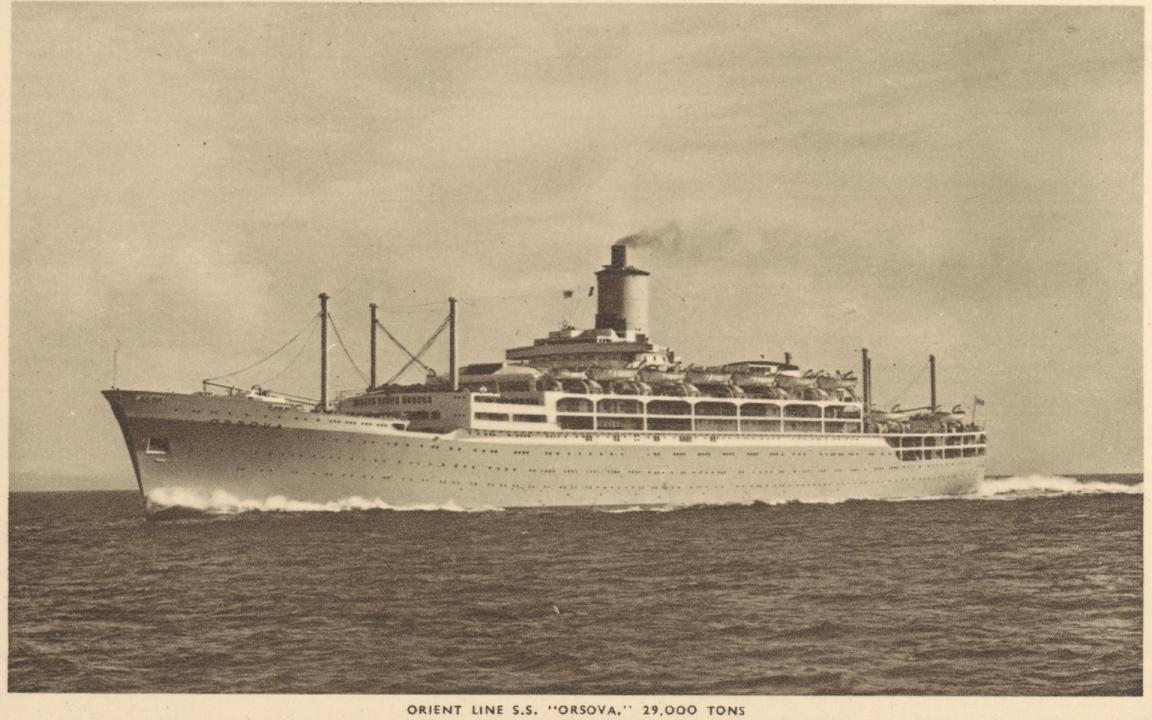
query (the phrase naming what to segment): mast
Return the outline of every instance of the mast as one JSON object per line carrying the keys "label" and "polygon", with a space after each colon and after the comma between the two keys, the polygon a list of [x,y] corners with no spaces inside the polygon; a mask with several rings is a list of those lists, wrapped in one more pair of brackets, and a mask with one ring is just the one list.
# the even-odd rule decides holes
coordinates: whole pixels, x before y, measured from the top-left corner
{"label": "mast", "polygon": [[863,402],[865,413],[870,409],[870,390],[869,386],[870,376],[869,357],[867,348],[861,349],[862,359],[862,380],[861,380],[863,396]]}
{"label": "mast", "polygon": [[935,413],[937,409],[936,376],[936,359],[934,355],[930,354],[929,358],[930,370],[930,400],[931,412]]}
{"label": "mast", "polygon": [[376,385],[377,371],[377,304],[370,303],[371,322],[370,341],[370,379],[369,390],[374,389]]}
{"label": "mast", "polygon": [[450,306],[449,321],[449,359],[451,388],[452,392],[459,392],[459,386],[458,352],[457,339],[457,299],[450,296],[449,301]]}
{"label": "mast", "polygon": [[319,297],[321,304],[321,326],[320,330],[321,356],[320,401],[320,407],[323,411],[327,411],[328,407],[327,398],[327,324],[328,320],[327,305],[328,295],[322,292]]}

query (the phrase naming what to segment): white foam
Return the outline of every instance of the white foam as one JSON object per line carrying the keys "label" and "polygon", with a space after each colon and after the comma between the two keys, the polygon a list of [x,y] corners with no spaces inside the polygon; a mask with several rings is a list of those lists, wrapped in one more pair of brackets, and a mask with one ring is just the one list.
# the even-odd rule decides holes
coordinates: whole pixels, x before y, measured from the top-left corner
{"label": "white foam", "polygon": [[[359,510],[479,512],[500,511],[504,508],[487,505],[464,507],[454,502],[405,505],[392,505],[378,498],[369,499],[359,496],[350,496],[322,503],[296,500],[280,495],[259,499],[239,498],[223,490],[206,491],[175,486],[155,488],[147,496],[150,504],[162,508],[182,507],[212,514],[234,514],[246,512],[335,512]],[[1143,484],[1127,484],[1103,481],[1082,481],[1066,476],[1035,474],[1002,478],[986,479],[972,492],[960,495],[926,496],[900,498],[889,501],[956,500],[1007,500],[1030,497],[1081,494],[1143,494]],[[607,513],[666,512],[701,505],[694,504],[685,506],[671,505],[630,506],[604,509]],[[775,506],[798,502],[805,504],[839,504],[849,499],[785,500],[759,501],[763,504]],[[755,503],[724,503],[745,506]]]}
{"label": "white foam", "polygon": [[223,490],[204,491],[177,487],[159,487],[148,492],[147,497],[150,504],[165,508],[178,507],[191,509],[211,514],[232,514],[255,511],[266,512],[337,512],[354,510],[432,511],[471,512],[499,511],[503,509],[493,506],[463,507],[451,501],[439,504],[392,505],[378,498],[370,500],[359,496],[350,496],[323,503],[295,500],[279,494],[261,499],[239,498]]}
{"label": "white foam", "polygon": [[680,509],[686,506],[666,505],[653,505],[641,506],[638,505],[626,507],[605,509],[605,512],[615,514],[639,512],[668,512]]}
{"label": "white foam", "polygon": [[1052,475],[1033,474],[1025,476],[1015,476],[1003,478],[985,479],[976,490],[966,497],[1001,499],[1024,496],[1043,496],[1073,494],[1101,494],[1106,493],[1129,494],[1143,494],[1143,483],[1133,485],[1103,481],[1091,481],[1083,482],[1071,477]]}

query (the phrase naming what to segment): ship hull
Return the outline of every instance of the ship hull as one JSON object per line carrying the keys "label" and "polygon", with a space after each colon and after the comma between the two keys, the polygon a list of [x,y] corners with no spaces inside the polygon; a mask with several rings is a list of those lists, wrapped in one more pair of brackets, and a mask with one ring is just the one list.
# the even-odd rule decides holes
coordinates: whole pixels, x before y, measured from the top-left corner
{"label": "ship hull", "polygon": [[882,436],[853,434],[752,436],[657,433],[558,432],[516,433],[468,430],[439,434],[406,431],[386,419],[309,412],[241,398],[137,391],[108,390],[104,392],[121,426],[141,492],[152,510],[166,498],[189,497],[259,503],[278,498],[304,503],[337,504],[360,500],[395,507],[522,507],[679,505],[917,497],[960,494],[973,490],[984,477],[984,456],[902,460]]}

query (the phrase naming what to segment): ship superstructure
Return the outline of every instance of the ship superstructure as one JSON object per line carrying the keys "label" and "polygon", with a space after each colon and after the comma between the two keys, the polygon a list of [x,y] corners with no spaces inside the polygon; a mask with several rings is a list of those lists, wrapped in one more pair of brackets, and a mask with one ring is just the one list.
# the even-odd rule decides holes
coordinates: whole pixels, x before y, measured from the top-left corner
{"label": "ship superstructure", "polygon": [[373,386],[328,407],[326,380],[322,380],[321,404],[313,408],[280,396],[235,390],[187,394],[110,390],[105,392],[125,435],[141,491],[148,498],[161,488],[255,500],[279,496],[307,502],[336,502],[356,497],[397,506],[544,506],[651,505],[923,496],[970,491],[983,477],[987,435],[957,408],[943,410],[936,405],[934,357],[931,403],[922,409],[880,412],[870,406],[870,359],[862,353],[863,376],[806,371],[791,361],[746,360],[706,367],[689,364],[649,338],[649,274],[628,264],[626,246],[615,245],[610,263],[597,272],[597,312],[593,329],[560,328],[526,346],[508,349],[503,361],[457,366],[454,300],[450,317],[450,370],[447,377],[432,375],[421,385],[375,384],[375,311],[373,307]]}

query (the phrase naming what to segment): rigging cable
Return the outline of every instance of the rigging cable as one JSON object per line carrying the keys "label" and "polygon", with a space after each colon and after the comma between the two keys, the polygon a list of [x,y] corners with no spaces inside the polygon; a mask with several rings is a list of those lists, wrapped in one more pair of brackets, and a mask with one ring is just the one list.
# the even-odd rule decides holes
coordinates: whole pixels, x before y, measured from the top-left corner
{"label": "rigging cable", "polygon": [[[458,297],[458,302],[463,305],[470,306],[479,306],[489,301],[555,298],[559,294],[562,299],[585,298],[594,296],[581,290],[583,285],[579,283],[573,286],[560,288],[556,290],[540,291],[530,293],[482,295]],[[380,310],[393,314],[420,314],[413,309],[431,308],[443,304],[439,301],[422,303],[387,305],[378,306]]]}
{"label": "rigging cable", "polygon": [[475,296],[464,298],[459,298],[458,301],[462,304],[470,306],[476,306],[478,301],[501,300],[520,300],[530,298],[536,298],[551,297],[556,295],[556,291],[550,291],[546,292],[539,292],[519,294],[505,294],[495,295]]}
{"label": "rigging cable", "polygon": [[223,378],[231,377],[240,374],[258,366],[269,360],[287,347],[292,343],[319,318],[319,313],[313,315],[307,324],[303,327],[290,339],[278,348],[268,355],[260,360],[239,370],[206,379],[208,381],[214,381]]}
{"label": "rigging cable", "polygon": [[267,385],[281,376],[289,369],[294,366],[304,352],[309,347],[309,343],[315,334],[318,323],[312,323],[310,331],[304,342],[288,364],[266,380],[262,385]]}
{"label": "rigging cable", "polygon": [[443,301],[436,301],[432,302],[405,304],[378,306],[379,309],[391,312],[402,309],[409,309],[430,308],[443,305]]}
{"label": "rigging cable", "polygon": [[424,354],[431,346],[443,331],[448,327],[450,320],[450,316],[445,318],[441,324],[433,334],[424,344],[412,359],[411,359],[396,373],[382,385],[390,385],[398,378],[415,362],[419,362],[418,358]]}
{"label": "rigging cable", "polygon": [[906,392],[916,383],[920,381],[924,374],[927,368],[923,366],[920,371],[900,392],[896,394],[895,399],[897,401],[901,400]]}
{"label": "rigging cable", "polygon": [[345,355],[352,366],[366,384],[369,382],[368,378],[356,364],[352,357],[341,336],[335,322],[334,318],[329,311],[328,316],[337,339]]}
{"label": "rigging cable", "polygon": [[687,303],[686,297],[658,283],[653,282],[652,285],[653,288],[662,292],[670,295],[678,299],[682,302]]}
{"label": "rigging cable", "polygon": [[399,341],[396,337],[391,334],[389,330],[385,327],[377,319],[376,324],[397,347],[399,347],[406,355],[417,363],[426,370],[432,370],[421,361]]}

